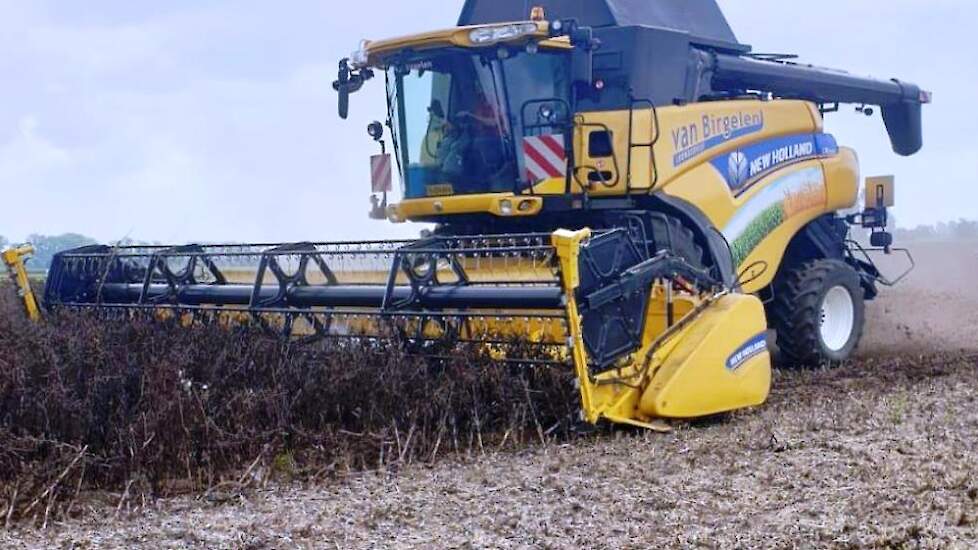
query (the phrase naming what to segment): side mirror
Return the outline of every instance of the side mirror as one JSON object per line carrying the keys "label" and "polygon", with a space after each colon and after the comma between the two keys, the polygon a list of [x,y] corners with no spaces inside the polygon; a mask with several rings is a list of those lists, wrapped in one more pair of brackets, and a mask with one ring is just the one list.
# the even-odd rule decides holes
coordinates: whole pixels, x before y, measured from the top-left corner
{"label": "side mirror", "polygon": [[341,119],[347,119],[349,114],[349,91],[346,87],[342,87],[337,91],[339,92],[338,103],[338,114]]}
{"label": "side mirror", "polygon": [[365,82],[374,76],[373,71],[367,68],[356,70],[350,67],[348,58],[344,58],[339,62],[338,79],[333,83],[333,87],[338,93],[338,114],[343,119],[348,118],[349,110],[349,98],[350,94],[360,90]]}
{"label": "side mirror", "polygon": [[344,59],[339,62],[338,79],[334,82],[333,87],[338,93],[338,113],[341,119],[347,119],[349,112],[349,101],[350,89],[351,71],[349,65],[348,59]]}

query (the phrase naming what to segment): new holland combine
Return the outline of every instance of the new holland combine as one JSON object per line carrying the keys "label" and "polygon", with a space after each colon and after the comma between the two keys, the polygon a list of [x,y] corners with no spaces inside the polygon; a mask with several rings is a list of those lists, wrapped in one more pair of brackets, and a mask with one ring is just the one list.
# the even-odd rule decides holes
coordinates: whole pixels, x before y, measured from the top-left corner
{"label": "new holland combine", "polygon": [[[59,253],[50,268],[42,302],[45,309],[91,309],[128,315],[145,310],[188,320],[211,317],[255,322],[293,338],[357,340],[396,337],[419,353],[451,353],[447,343],[469,342],[504,362],[565,364],[578,375],[583,418],[654,427],[657,419],[700,417],[764,403],[772,380],[768,331],[773,329],[784,364],[825,364],[846,360],[857,346],[862,331],[864,300],[873,299],[884,280],[865,249],[848,240],[852,226],[870,228],[873,250],[891,251],[892,237],[886,232],[887,208],[893,204],[893,178],[867,179],[865,210],[850,215],[862,187],[856,155],[824,131],[823,116],[849,103],[868,115],[879,108],[895,153],[909,156],[921,150],[921,110],[931,95],[906,81],[869,79],[798,63],[792,56],[758,54],[738,41],[714,0],[538,0],[532,10],[521,0],[467,0],[456,28],[388,40],[364,41],[358,51],[338,64],[339,115],[346,119],[353,94],[373,80],[386,82],[387,122],[370,124],[369,133],[382,149],[371,161],[373,217],[395,222],[428,222],[435,228],[422,240],[215,246],[141,247],[95,246]],[[403,186],[395,203],[390,184],[395,170]]]}

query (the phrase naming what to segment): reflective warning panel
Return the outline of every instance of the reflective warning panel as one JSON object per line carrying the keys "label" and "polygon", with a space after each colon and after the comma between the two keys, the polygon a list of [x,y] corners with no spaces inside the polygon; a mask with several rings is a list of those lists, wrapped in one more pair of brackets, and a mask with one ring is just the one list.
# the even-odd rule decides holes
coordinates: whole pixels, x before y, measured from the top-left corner
{"label": "reflective warning panel", "polygon": [[385,193],[392,191],[392,169],[391,158],[389,154],[381,154],[371,156],[371,180],[373,193]]}
{"label": "reflective warning panel", "polygon": [[545,179],[566,177],[567,171],[567,157],[565,147],[564,136],[560,134],[553,134],[549,135],[529,136],[524,138],[523,149],[526,177],[531,184]]}

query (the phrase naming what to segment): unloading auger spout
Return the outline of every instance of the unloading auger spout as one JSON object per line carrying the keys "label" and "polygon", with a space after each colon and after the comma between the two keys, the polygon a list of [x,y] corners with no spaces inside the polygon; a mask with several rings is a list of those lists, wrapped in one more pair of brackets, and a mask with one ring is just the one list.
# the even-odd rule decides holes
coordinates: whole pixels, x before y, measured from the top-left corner
{"label": "unloading auger spout", "polygon": [[[86,247],[56,255],[43,296],[48,309],[82,309],[116,313],[163,312],[189,319],[210,316],[255,320],[287,337],[303,339],[400,338],[417,345],[435,341],[468,342],[492,347],[496,356],[512,362],[545,361],[572,367],[580,380],[583,418],[593,423],[603,419],[651,427],[653,418],[698,416],[758,404],[766,397],[770,376],[767,349],[758,348],[734,364],[702,360],[700,348],[734,357],[740,347],[764,332],[763,310],[756,298],[732,293],[711,275],[667,251],[651,253],[623,229],[600,232],[560,230],[554,233],[463,237],[434,237],[418,241],[162,247]],[[738,378],[739,383],[706,392],[687,392],[689,387],[725,376]],[[735,328],[718,329],[731,314],[740,320]],[[528,346],[538,351],[523,357]]]}

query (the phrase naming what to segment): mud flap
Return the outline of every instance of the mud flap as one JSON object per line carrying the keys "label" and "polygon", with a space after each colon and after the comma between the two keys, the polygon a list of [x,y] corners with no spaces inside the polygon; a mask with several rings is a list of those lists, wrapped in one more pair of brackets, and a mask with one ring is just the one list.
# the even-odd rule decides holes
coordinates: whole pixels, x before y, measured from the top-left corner
{"label": "mud flap", "polygon": [[664,418],[690,418],[710,415],[762,404],[768,396],[771,382],[771,359],[766,340],[766,320],[762,303],[752,295],[731,294],[722,297],[693,320],[677,337],[679,341],[659,362],[639,402],[639,410],[644,416]]}

